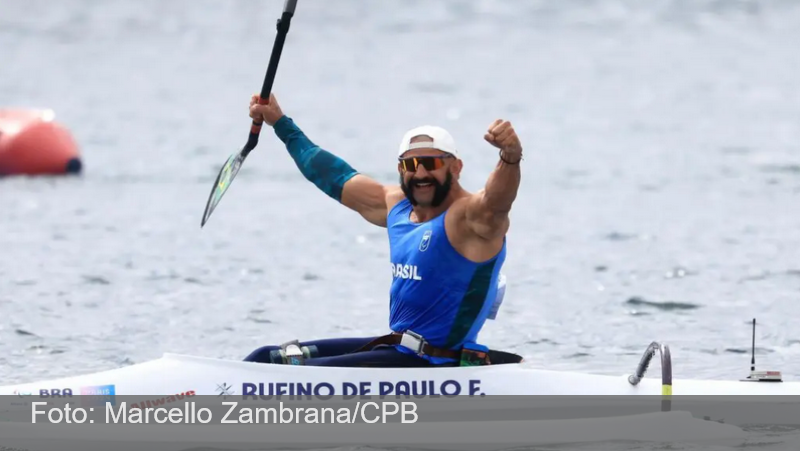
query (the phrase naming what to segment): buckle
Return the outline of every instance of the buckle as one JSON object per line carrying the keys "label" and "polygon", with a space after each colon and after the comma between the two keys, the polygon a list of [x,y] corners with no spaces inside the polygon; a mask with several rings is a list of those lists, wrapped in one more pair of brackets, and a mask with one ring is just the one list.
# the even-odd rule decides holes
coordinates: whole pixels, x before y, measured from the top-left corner
{"label": "buckle", "polygon": [[304,365],[305,357],[303,352],[299,345],[298,339],[293,341],[282,344],[281,347],[285,357],[288,361],[287,363],[291,365]]}
{"label": "buckle", "polygon": [[424,345],[425,346],[426,342],[422,336],[409,330],[402,334],[400,345],[405,347],[413,351],[420,356],[424,355],[423,350]]}

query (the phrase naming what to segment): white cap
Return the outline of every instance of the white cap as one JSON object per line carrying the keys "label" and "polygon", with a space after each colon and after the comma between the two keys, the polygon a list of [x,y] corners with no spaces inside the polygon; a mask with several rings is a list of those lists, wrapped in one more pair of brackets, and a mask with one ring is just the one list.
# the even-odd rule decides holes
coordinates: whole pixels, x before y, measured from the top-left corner
{"label": "white cap", "polygon": [[[398,156],[402,156],[406,151],[422,148],[432,148],[449,153],[459,159],[459,156],[454,139],[446,130],[438,126],[424,125],[410,130],[405,134],[399,147]],[[431,140],[422,141],[411,143],[412,139],[421,136],[428,136]]]}

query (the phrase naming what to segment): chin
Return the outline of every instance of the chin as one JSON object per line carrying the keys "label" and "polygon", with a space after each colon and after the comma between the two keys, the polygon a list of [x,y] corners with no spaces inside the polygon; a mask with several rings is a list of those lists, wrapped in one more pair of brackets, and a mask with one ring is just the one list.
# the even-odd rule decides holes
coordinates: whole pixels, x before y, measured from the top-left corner
{"label": "chin", "polygon": [[434,200],[430,197],[426,197],[420,198],[421,197],[414,196],[414,200],[416,201],[418,206],[424,207],[428,207],[432,206],[432,201]]}

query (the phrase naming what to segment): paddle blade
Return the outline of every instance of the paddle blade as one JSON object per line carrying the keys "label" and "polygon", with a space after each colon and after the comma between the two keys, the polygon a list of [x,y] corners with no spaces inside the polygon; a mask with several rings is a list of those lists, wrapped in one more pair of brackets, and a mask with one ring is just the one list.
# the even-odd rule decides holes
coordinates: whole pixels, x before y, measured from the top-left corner
{"label": "paddle blade", "polygon": [[240,152],[230,156],[221,169],[213,186],[209,197],[201,223],[201,229],[205,224],[211,215],[224,194],[228,189],[234,178],[237,174],[246,156],[245,152]]}

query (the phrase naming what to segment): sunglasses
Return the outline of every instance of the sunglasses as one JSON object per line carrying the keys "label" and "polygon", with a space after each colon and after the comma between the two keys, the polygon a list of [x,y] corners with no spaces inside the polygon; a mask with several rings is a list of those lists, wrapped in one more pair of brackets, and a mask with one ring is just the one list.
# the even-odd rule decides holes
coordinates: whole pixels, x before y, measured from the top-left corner
{"label": "sunglasses", "polygon": [[404,171],[409,172],[416,172],[419,166],[423,166],[426,171],[433,171],[442,168],[445,164],[444,159],[452,157],[449,155],[440,155],[438,156],[430,156],[414,157],[400,158],[399,161]]}

